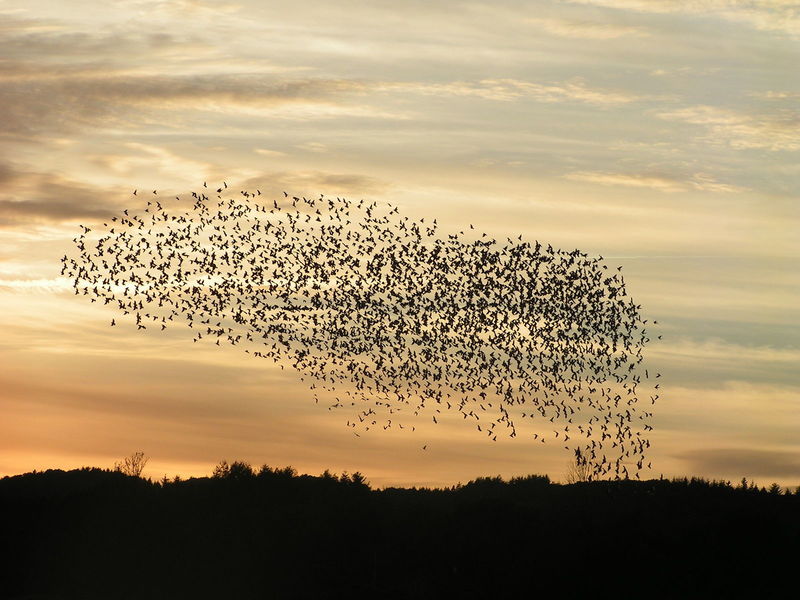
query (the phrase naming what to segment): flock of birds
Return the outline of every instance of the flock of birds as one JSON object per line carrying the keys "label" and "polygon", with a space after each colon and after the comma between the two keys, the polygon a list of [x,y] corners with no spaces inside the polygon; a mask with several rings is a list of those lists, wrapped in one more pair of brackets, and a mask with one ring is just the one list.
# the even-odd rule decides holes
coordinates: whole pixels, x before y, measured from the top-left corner
{"label": "flock of birds", "polygon": [[410,220],[392,206],[344,199],[283,197],[266,202],[260,191],[232,194],[225,183],[214,193],[205,186],[191,198],[163,200],[156,192],[136,211],[127,209],[94,230],[84,225],[74,241],[78,253],[63,257],[62,274],[74,279],[74,292],[115,307],[121,316],[129,316],[139,330],[162,329],[182,321],[194,332],[192,340],[239,346],[254,357],[294,368],[329,409],[349,409],[347,424],[355,432],[396,427],[415,430],[418,417],[438,423],[444,411],[451,411],[489,440],[525,432],[538,442],[556,441],[595,477],[636,478],[645,465],[652,406],[658,397],[657,381],[641,399],[639,389],[651,375],[643,365],[643,348],[650,339],[638,305],[627,295],[620,267],[610,269],[600,257],[510,238],[500,242],[473,229],[440,237],[436,220]]}

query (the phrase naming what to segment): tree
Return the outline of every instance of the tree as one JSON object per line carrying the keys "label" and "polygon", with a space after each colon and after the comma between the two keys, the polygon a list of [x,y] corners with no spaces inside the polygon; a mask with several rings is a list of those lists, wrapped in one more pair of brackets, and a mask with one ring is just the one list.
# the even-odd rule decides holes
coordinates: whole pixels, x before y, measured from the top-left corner
{"label": "tree", "polygon": [[230,466],[226,460],[222,460],[214,468],[212,477],[217,478],[226,478],[230,473]]}
{"label": "tree", "polygon": [[580,482],[587,482],[592,480],[592,470],[587,460],[577,456],[569,463],[567,472],[565,476],[566,482],[569,484]]}
{"label": "tree", "polygon": [[235,461],[230,464],[227,477],[231,479],[242,480],[251,478],[255,476],[252,466],[248,463],[244,461]]}
{"label": "tree", "polygon": [[251,478],[255,476],[252,466],[248,463],[244,461],[235,461],[229,464],[223,459],[214,469],[212,477],[216,478],[233,479],[238,480]]}
{"label": "tree", "polygon": [[369,489],[369,484],[366,479],[364,475],[357,471],[348,477],[345,472],[342,476],[342,481],[356,487],[366,488]]}
{"label": "tree", "polygon": [[130,456],[126,457],[120,462],[116,462],[114,466],[114,470],[129,476],[140,477],[150,457],[146,457],[143,452],[136,452]]}

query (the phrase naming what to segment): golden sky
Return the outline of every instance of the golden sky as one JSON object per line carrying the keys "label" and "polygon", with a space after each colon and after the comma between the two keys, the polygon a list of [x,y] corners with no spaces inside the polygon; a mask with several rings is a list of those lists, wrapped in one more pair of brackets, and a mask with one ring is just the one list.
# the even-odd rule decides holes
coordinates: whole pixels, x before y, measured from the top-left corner
{"label": "golden sky", "polygon": [[374,485],[448,485],[483,475],[545,473],[561,480],[570,457],[561,449],[515,438],[491,442],[460,425],[458,415],[437,425],[353,437],[341,415],[313,404],[306,386],[291,371],[267,367],[236,349],[191,343],[191,334],[176,331],[138,333],[130,322],[110,330],[111,310],[74,296],[58,270],[79,225],[100,222],[135,202],[133,188],[183,195],[207,181],[274,194],[346,196],[395,203],[407,216],[436,218],[445,233],[474,225],[500,239],[521,234],[567,250],[577,248],[623,267],[629,292],[662,327],[663,340],[647,346],[647,360],[665,381],[651,436],[652,476],[690,475],[800,484],[800,123],[800,18],[794,0],[544,0],[473,2],[310,2],[180,0],[0,1],[0,475],[53,467],[106,466],[139,449],[151,457],[146,476],[206,475],[220,459],[293,466],[302,472],[362,471]]}

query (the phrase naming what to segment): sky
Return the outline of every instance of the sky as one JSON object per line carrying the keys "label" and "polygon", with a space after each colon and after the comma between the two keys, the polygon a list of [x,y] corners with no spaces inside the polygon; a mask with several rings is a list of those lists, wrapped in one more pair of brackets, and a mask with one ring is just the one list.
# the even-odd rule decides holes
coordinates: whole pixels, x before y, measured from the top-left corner
{"label": "sky", "polygon": [[647,362],[663,374],[662,395],[654,410],[650,477],[692,476],[800,485],[800,76],[800,13],[794,0],[575,0],[379,2],[152,0],[0,2],[0,476],[47,468],[106,467],[138,450],[150,457],[145,476],[207,476],[220,460],[293,467],[304,473],[361,471],[373,485],[443,486],[484,476],[544,473],[563,481],[570,457],[564,450],[519,438],[488,441],[453,418],[408,431],[389,431],[354,437],[341,415],[314,404],[299,376],[227,348],[191,343],[191,331],[138,332],[131,321],[110,329],[111,310],[75,295],[58,272],[81,223],[90,226],[142,201],[132,189],[158,189],[161,195],[187,194],[207,181],[274,195],[340,196],[394,203],[409,218],[436,217],[444,233],[474,226],[500,239],[517,236],[587,253],[623,267],[627,288],[647,318],[659,321],[664,339],[647,345]]}

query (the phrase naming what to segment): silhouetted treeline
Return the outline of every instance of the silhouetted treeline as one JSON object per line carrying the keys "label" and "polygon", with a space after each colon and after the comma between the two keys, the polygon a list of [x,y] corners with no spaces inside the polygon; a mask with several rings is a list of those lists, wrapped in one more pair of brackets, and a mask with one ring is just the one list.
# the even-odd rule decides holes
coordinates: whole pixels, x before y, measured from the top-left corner
{"label": "silhouetted treeline", "polygon": [[0,479],[1,540],[0,597],[21,599],[338,598],[489,598],[522,597],[592,598],[609,592],[620,598],[751,597],[788,597],[800,587],[793,579],[800,551],[800,494],[698,479],[596,482],[558,485],[539,475],[513,479],[481,478],[453,489],[371,489],[362,475],[297,475],[293,468],[252,470],[246,463],[219,464],[212,477],[155,482],[100,469],[38,472]]}

